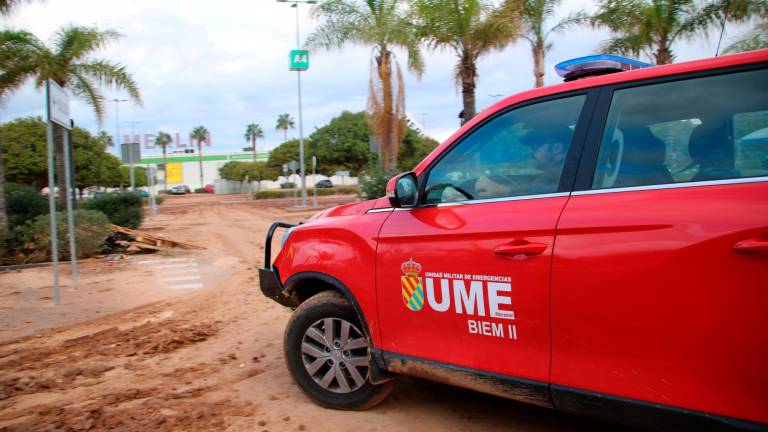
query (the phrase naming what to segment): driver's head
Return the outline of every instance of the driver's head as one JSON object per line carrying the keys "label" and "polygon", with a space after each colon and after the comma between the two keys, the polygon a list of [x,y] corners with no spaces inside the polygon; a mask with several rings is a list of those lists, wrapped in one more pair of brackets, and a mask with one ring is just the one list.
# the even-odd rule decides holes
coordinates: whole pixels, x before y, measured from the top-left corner
{"label": "driver's head", "polygon": [[572,132],[568,127],[539,130],[534,130],[526,134],[524,138],[524,143],[531,147],[536,166],[539,170],[559,170],[566,157],[569,144],[572,136]]}

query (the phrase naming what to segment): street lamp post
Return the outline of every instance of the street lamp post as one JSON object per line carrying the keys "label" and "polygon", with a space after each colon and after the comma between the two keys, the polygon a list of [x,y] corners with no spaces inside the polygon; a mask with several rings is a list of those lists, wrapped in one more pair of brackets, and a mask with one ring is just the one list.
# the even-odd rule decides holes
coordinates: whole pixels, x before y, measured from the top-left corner
{"label": "street lamp post", "polygon": [[129,170],[130,176],[131,192],[135,192],[135,178],[134,165],[136,161],[133,160],[133,154],[134,156],[133,148],[134,144],[133,140],[135,135],[134,126],[142,122],[136,121],[127,122],[131,127],[131,134],[130,139],[128,145]]}
{"label": "street lamp post", "polygon": [[[298,103],[299,121],[299,126],[300,156],[299,154],[302,200],[302,207],[306,207],[307,203],[306,178],[306,171],[304,153],[303,122],[302,107],[301,75],[301,71],[297,70]],[[297,49],[301,49],[299,26],[299,9],[298,5],[301,3],[312,4],[316,4],[318,0],[277,0],[278,2],[285,3],[292,3],[291,7],[296,8],[296,45]]]}
{"label": "street lamp post", "polygon": [[119,103],[122,102],[129,101],[126,99],[121,99],[115,98],[111,101],[115,101],[116,113],[116,134],[115,139],[113,143],[119,151],[121,151],[120,134],[120,130],[119,123],[120,125],[119,114]]}

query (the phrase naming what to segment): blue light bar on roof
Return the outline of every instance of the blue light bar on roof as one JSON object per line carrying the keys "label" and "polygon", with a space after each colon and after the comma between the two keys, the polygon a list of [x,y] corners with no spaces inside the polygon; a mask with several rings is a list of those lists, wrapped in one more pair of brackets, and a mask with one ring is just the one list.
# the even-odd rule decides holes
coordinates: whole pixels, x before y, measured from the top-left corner
{"label": "blue light bar on roof", "polygon": [[565,81],[569,81],[590,76],[599,75],[637,69],[645,68],[655,66],[651,64],[619,56],[606,54],[599,54],[572,59],[556,64],[555,69],[558,75],[564,78]]}

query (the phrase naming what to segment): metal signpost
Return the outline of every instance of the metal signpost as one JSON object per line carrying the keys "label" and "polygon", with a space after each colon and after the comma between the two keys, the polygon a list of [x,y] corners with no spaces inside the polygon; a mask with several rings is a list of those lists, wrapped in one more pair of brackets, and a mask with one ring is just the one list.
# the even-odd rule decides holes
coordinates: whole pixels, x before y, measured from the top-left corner
{"label": "metal signpost", "polygon": [[155,187],[155,182],[156,168],[152,166],[147,165],[146,171],[149,190],[149,198],[151,213],[153,217],[156,216],[156,207],[155,190],[154,185]]}
{"label": "metal signpost", "polygon": [[[294,175],[296,174],[296,170],[300,167],[298,162],[294,160],[291,160],[288,165],[288,167],[292,172],[293,176]],[[297,192],[295,188],[294,189],[294,206],[298,208]],[[304,200],[302,206],[305,206],[305,200],[306,196],[303,196]],[[303,192],[306,193],[305,189]]]}
{"label": "metal signpost", "polygon": [[317,163],[317,159],[315,155],[313,155],[312,158],[312,168],[313,172],[312,176],[313,192],[313,207],[318,207],[317,194],[316,170]]}
{"label": "metal signpost", "polygon": [[310,4],[315,4],[318,0],[276,0],[279,2],[291,3],[291,7],[296,8],[296,50],[291,50],[290,57],[290,65],[289,70],[297,72],[298,101],[299,121],[299,148],[300,152],[299,157],[301,180],[302,207],[306,207],[307,203],[306,178],[306,172],[304,154],[303,119],[302,108],[301,75],[302,71],[306,71],[309,66],[309,51],[300,49],[301,47],[299,25],[299,4],[303,3]]}
{"label": "metal signpost", "polygon": [[[54,123],[69,130],[71,126],[70,121],[69,98],[65,91],[57,83],[47,79],[46,84],[47,139],[48,178],[49,184],[49,205],[51,250],[53,266],[54,292],[54,305],[61,305],[61,295],[59,281],[59,265],[55,194],[56,194],[54,148]],[[68,134],[64,134],[65,172],[66,186],[65,191],[59,191],[66,194],[67,212],[72,272],[73,287],[76,287],[77,277],[74,225],[72,215],[70,157]]]}
{"label": "metal signpost", "polygon": [[135,177],[134,164],[140,160],[140,143],[134,141],[135,137],[134,130],[135,125],[142,123],[137,121],[128,122],[131,127],[131,134],[129,143],[130,147],[129,158],[128,158],[130,177],[131,191],[134,192],[136,191],[135,182]]}

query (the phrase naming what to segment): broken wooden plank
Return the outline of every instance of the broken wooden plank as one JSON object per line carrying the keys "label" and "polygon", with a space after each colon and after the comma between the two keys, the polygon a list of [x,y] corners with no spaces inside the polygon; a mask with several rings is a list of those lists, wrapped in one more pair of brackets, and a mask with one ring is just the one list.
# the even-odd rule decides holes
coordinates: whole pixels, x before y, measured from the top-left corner
{"label": "broken wooden plank", "polygon": [[114,232],[122,233],[131,236],[136,239],[133,243],[151,246],[145,249],[155,248],[159,251],[163,246],[170,247],[179,247],[187,249],[205,249],[205,247],[179,241],[162,236],[150,234],[139,230],[135,230],[117,225],[109,224],[109,228]]}

